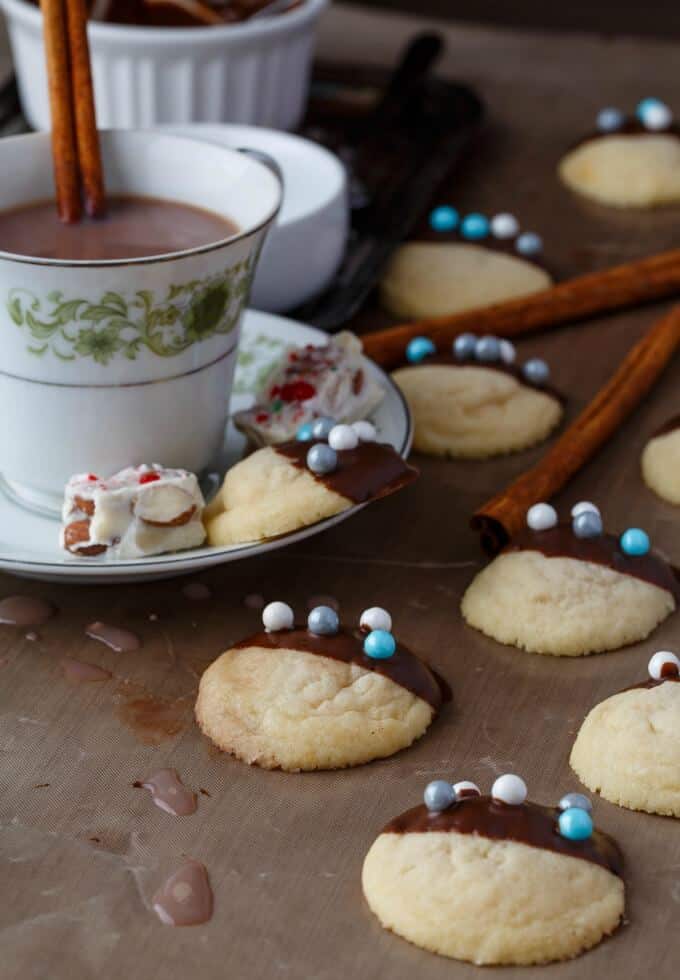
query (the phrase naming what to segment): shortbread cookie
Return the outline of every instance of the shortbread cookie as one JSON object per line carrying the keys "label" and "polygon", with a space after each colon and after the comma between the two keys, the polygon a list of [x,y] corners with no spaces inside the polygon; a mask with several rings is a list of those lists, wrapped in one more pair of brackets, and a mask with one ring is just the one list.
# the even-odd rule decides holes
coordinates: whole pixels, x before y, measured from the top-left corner
{"label": "shortbread cookie", "polygon": [[362,354],[362,342],[353,334],[343,331],[322,346],[286,347],[280,362],[263,381],[253,406],[234,415],[234,422],[256,446],[260,446],[292,440],[301,426],[318,418],[331,417],[342,423],[350,423],[368,417],[383,399],[384,391],[367,370]]}
{"label": "shortbread cookie", "polygon": [[642,473],[645,483],[661,498],[674,505],[680,505],[680,416],[676,416],[655,433],[646,445],[641,458]]}
{"label": "shortbread cookie", "polygon": [[329,422],[328,443],[322,439],[308,438],[310,434],[304,426],[298,440],[258,450],[228,471],[222,487],[205,512],[209,544],[224,546],[271,538],[314,524],[348,509],[395,492],[416,478],[418,472],[408,465],[391,446],[371,441],[361,441],[357,433],[368,440],[376,431],[366,422],[355,423],[355,428],[344,425],[335,426],[328,420],[319,420],[315,425]]}
{"label": "shortbread cookie", "polygon": [[527,965],[569,959],[594,946],[617,928],[625,909],[621,854],[613,839],[593,829],[588,800],[579,794],[570,794],[554,809],[527,802],[525,785],[520,778],[507,773],[495,782],[489,797],[467,789],[462,794],[441,779],[427,786],[424,803],[390,822],[371,846],[364,862],[362,880],[364,896],[383,926],[417,945],[432,952],[481,965]]}
{"label": "shortbread cookie", "polygon": [[671,652],[659,651],[649,662],[649,680],[610,697],[592,709],[582,724],[571,753],[570,764],[583,783],[609,801],[627,808],[680,817],[680,660]]}
{"label": "shortbread cookie", "polygon": [[137,558],[196,547],[202,544],[205,538],[202,516],[204,501],[196,476],[188,471],[164,468],[157,464],[127,468],[104,480],[93,474],[82,474],[72,477],[66,485],[62,516],[61,546],[78,557],[101,557],[105,559],[124,559]]}
{"label": "shortbread cookie", "polygon": [[359,631],[343,629],[333,608],[318,606],[309,613],[307,628],[294,626],[292,609],[277,602],[266,607],[262,614],[265,631],[248,638],[221,655],[202,675],[195,712],[201,730],[220,748],[250,764],[289,771],[346,768],[391,755],[407,747],[426,731],[442,703],[443,691],[439,681],[427,665],[392,639],[390,616],[378,607],[366,611]]}
{"label": "shortbread cookie", "polygon": [[670,111],[662,103],[649,99],[639,105],[637,118],[628,118],[616,110],[603,110],[598,119],[606,124],[577,144],[560,162],[559,174],[564,183],[578,193],[604,204],[625,208],[650,207],[680,201],[680,129],[674,125]]}
{"label": "shortbread cookie", "polygon": [[[548,383],[549,372],[544,360],[532,359],[521,368],[502,359],[502,351],[514,359],[514,347],[508,342],[492,337],[477,338],[468,334],[458,337],[452,353],[428,354],[414,362],[408,354],[422,338],[415,338],[407,350],[407,366],[398,369],[391,375],[406,397],[414,419],[414,449],[430,455],[480,459],[522,450],[543,441],[563,418],[563,399]],[[486,355],[482,358],[476,355],[475,349]]]}
{"label": "shortbread cookie", "polygon": [[629,529],[620,538],[603,533],[600,515],[592,503],[578,506],[591,509],[577,511],[572,523],[557,525],[557,515],[548,504],[538,504],[528,512],[529,526],[510,541],[501,554],[475,577],[462,599],[462,614],[469,624],[499,642],[512,644],[530,652],[560,656],[576,656],[616,649],[644,639],[675,609],[680,593],[679,583],[668,563],[650,553],[648,537],[639,529]]}

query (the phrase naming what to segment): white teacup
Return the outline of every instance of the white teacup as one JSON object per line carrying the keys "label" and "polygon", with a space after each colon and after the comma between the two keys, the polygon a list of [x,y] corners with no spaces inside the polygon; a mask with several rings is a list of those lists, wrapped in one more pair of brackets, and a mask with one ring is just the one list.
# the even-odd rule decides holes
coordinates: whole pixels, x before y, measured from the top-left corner
{"label": "white teacup", "polygon": [[[0,473],[13,492],[28,504],[57,507],[66,481],[73,473],[89,471],[106,476],[127,465],[150,461],[200,472],[210,465],[222,443],[239,336],[240,321],[263,240],[281,204],[281,181],[260,161],[225,147],[160,133],[133,131],[103,131],[101,137],[107,189],[110,193],[162,198],[207,209],[235,221],[240,230],[233,237],[191,250],[129,260],[77,261],[31,258],[0,251],[0,321],[3,340],[0,367]],[[0,140],[0,211],[54,196],[49,135],[34,134]]]}

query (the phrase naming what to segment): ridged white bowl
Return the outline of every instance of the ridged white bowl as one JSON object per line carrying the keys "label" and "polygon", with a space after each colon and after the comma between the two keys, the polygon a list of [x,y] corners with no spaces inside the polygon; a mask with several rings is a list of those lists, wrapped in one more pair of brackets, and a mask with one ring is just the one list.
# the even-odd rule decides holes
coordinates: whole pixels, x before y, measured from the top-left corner
{"label": "ridged white bowl", "polygon": [[[230,122],[291,129],[299,123],[305,108],[316,21],[329,0],[305,0],[302,6],[288,13],[234,25],[190,28],[145,28],[94,22],[88,27],[98,123],[101,128],[141,128],[163,123]],[[0,6],[5,12],[24,114],[33,129],[49,129],[50,122],[45,63],[42,41],[42,16],[39,8],[22,0],[0,0]]]}

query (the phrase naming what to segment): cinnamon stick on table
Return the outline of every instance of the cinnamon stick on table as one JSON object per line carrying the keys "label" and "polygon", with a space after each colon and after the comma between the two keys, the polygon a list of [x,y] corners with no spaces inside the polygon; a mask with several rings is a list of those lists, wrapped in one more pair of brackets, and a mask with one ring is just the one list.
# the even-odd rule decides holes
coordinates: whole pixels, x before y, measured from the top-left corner
{"label": "cinnamon stick on table", "polygon": [[481,532],[482,546],[491,554],[497,553],[525,524],[526,512],[533,504],[550,499],[597,453],[650,390],[680,345],[680,306],[675,306],[670,313],[656,323],[628,353],[613,376],[548,451],[539,463],[478,510],[472,518],[472,527]]}
{"label": "cinnamon stick on table", "polygon": [[81,182],[87,213],[94,217],[102,216],[106,209],[102,164],[95,114],[86,26],[87,10],[84,0],[41,0],[50,102],[53,159],[58,212],[61,220],[68,223],[78,222],[82,215]]}
{"label": "cinnamon stick on table", "polygon": [[365,354],[388,369],[404,363],[404,353],[409,340],[416,336],[427,335],[441,350],[448,349],[456,336],[465,332],[510,337],[642,304],[670,296],[680,295],[680,248],[597,272],[577,277],[531,295],[498,303],[483,309],[416,321],[362,336]]}

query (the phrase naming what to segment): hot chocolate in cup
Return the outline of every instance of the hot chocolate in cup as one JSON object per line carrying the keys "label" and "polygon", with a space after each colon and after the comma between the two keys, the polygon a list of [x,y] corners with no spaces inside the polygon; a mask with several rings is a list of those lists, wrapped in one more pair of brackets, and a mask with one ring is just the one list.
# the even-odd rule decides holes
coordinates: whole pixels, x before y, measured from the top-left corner
{"label": "hot chocolate in cup", "polygon": [[[58,510],[65,483],[72,474],[86,471],[105,476],[133,463],[156,462],[200,473],[211,465],[222,444],[239,337],[240,321],[264,238],[281,204],[281,180],[261,161],[225,147],[161,133],[126,130],[100,133],[112,226],[131,206],[134,220],[115,234],[90,224],[67,229],[67,245],[51,246],[43,222],[54,219],[54,242],[61,234],[56,212],[27,207],[54,197],[49,134],[30,134],[0,141],[0,316],[4,355],[0,367],[0,415],[4,431],[0,446],[0,472],[7,487],[25,503]],[[121,254],[120,244],[130,232],[139,241],[140,214],[137,205],[147,208],[149,237],[132,258]],[[18,208],[4,234],[16,252],[3,250],[3,213]],[[82,258],[65,257],[84,252],[72,233],[90,236]],[[162,201],[168,202],[169,223],[159,209]]]}

